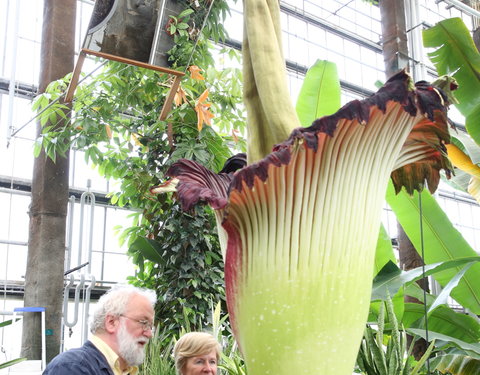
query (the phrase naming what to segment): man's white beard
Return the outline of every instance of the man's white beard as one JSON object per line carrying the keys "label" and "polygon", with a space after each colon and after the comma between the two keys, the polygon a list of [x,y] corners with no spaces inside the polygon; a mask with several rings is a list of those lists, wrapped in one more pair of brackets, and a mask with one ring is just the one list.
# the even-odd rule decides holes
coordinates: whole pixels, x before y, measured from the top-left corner
{"label": "man's white beard", "polygon": [[127,330],[126,326],[124,322],[122,322],[118,331],[117,340],[119,351],[120,356],[126,361],[129,366],[137,366],[143,363],[145,355],[145,345],[141,346],[137,344],[140,342],[147,343],[148,338],[144,336],[137,338],[133,337]]}

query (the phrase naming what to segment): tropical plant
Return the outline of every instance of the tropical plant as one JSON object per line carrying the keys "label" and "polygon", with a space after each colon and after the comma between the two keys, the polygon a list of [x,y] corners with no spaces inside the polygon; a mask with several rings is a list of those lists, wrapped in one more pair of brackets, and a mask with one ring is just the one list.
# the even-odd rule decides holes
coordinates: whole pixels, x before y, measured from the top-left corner
{"label": "tropical plant", "polygon": [[[395,314],[393,304],[391,299],[387,298],[386,302],[380,304],[378,319],[376,323],[377,329],[374,329],[369,323],[366,327],[364,337],[362,341],[357,359],[358,373],[369,375],[386,375],[390,374],[403,375],[409,375],[424,374],[421,370],[431,353],[434,347],[434,340],[430,345],[428,349],[419,361],[414,364],[414,360],[411,354],[413,343],[407,349],[407,342],[406,331],[400,328]],[[388,313],[388,317],[389,329],[386,328],[385,306]]]}
{"label": "tropical plant", "polygon": [[222,345],[222,355],[218,367],[224,371],[223,373],[230,375],[246,375],[247,372],[244,361],[234,337],[231,331],[228,319],[228,315],[224,314],[222,315],[221,304],[217,303],[216,307],[212,311],[212,333]]}
{"label": "tropical plant", "polygon": [[[165,329],[155,331],[155,333],[148,343],[145,352],[145,359],[141,367],[139,374],[142,375],[154,375],[158,374],[165,375],[176,375],[176,371],[172,353],[173,351],[173,341],[169,340],[171,333]],[[169,344],[164,344],[166,340]]]}
{"label": "tropical plant", "polygon": [[[120,242],[129,246],[128,251],[138,269],[138,273],[129,280],[138,285],[157,289],[159,297],[157,305],[157,321],[174,332],[187,323],[197,326],[208,317],[210,300],[224,300],[223,275],[223,262],[210,208],[198,209],[195,214],[181,212],[170,197],[154,197],[149,192],[149,188],[165,178],[163,173],[174,161],[185,157],[194,159],[218,172],[234,150],[241,151],[246,147],[241,135],[244,131],[244,114],[241,104],[241,71],[231,68],[217,70],[214,66],[209,38],[216,40],[225,36],[222,21],[228,9],[226,1],[214,1],[206,19],[199,20],[199,10],[185,2],[186,9],[177,17],[178,24],[173,37],[180,42],[171,53],[172,68],[187,72],[176,94],[173,107],[166,119],[158,118],[171,86],[171,77],[166,74],[117,63],[110,62],[78,86],[72,108],[72,121],[65,127],[46,126],[48,120],[53,125],[64,115],[61,110],[67,107],[60,101],[70,77],[51,83],[45,94],[36,98],[33,108],[39,111],[40,122],[44,126],[35,146],[36,154],[43,148],[50,157],[63,153],[70,148],[83,151],[86,160],[105,178],[118,181],[117,189],[110,194],[111,203],[132,208],[132,226],[118,229]],[[195,39],[185,34],[185,23],[192,27],[194,22],[201,34]],[[227,49],[216,51],[237,59],[235,51]],[[200,1],[203,11],[211,2]]]}
{"label": "tropical plant", "polygon": [[454,375],[475,375],[479,373],[480,365],[480,359],[478,359],[466,356],[450,355],[446,355],[436,360],[432,363],[435,367],[441,374]]}
{"label": "tropical plant", "polygon": [[178,161],[168,172],[183,204],[188,208],[202,199],[212,204],[219,212],[226,241],[225,276],[230,319],[249,372],[253,374],[326,373],[351,374],[368,311],[371,280],[364,275],[371,272],[380,223],[380,212],[390,173],[398,190],[404,185],[409,193],[422,189],[425,179],[433,192],[439,180],[438,169],[449,168],[443,144],[449,141],[444,105],[448,101],[441,91],[425,83],[414,86],[404,71],[390,79],[379,92],[366,100],[349,103],[335,114],[317,120],[308,128],[297,128],[285,142],[275,146],[273,153],[266,156],[272,146],[284,138],[299,122],[286,93],[281,52],[278,3],[274,1],[248,0],[244,4],[245,29],[244,52],[244,83],[248,136],[248,162],[258,161],[228,177],[223,174],[216,179],[203,168],[187,160]]}
{"label": "tropical plant", "polygon": [[[425,191],[420,194],[416,193],[411,197],[403,192],[395,195],[394,188],[390,186],[386,196],[386,200],[394,212],[397,218],[417,250],[421,252],[423,247],[425,263],[430,264],[478,255],[453,225],[434,197]],[[477,281],[480,276],[480,263],[472,266],[452,293],[452,297],[463,306],[476,314],[480,314],[480,286]],[[435,275],[435,279],[443,288],[461,269],[455,268]],[[423,223],[421,231],[418,224],[420,217]]]}
{"label": "tropical plant", "polygon": [[[479,147],[480,145],[480,94],[480,54],[474,43],[470,32],[460,18],[451,18],[440,22],[423,32],[424,45],[432,50],[428,54],[440,75],[447,74],[455,78],[459,86],[455,94],[458,100],[455,105],[465,117],[465,126],[469,134]],[[471,176],[468,186],[468,190],[480,203],[480,171],[478,153],[469,152],[470,147],[457,138],[456,144],[449,146],[448,151],[454,165]]]}
{"label": "tropical plant", "polygon": [[[374,279],[372,296],[373,300],[388,300],[390,295],[403,296],[404,293],[423,301],[425,305],[413,303],[403,303],[403,298],[394,298],[391,311],[395,311],[395,319],[401,321],[403,327],[402,331],[429,340],[434,340],[435,344],[430,352],[436,357],[428,363],[431,370],[440,370],[449,363],[461,363],[465,358],[471,367],[476,361],[468,361],[469,357],[477,358],[480,353],[480,347],[477,343],[480,339],[480,322],[476,319],[463,313],[455,311],[447,304],[451,292],[455,289],[467,270],[480,259],[477,255],[476,257],[466,258],[426,265],[409,271],[401,271],[394,263],[389,262]],[[458,267],[462,269],[450,281],[438,296],[430,295],[420,288],[414,281],[425,276],[440,274],[448,269],[452,270]],[[382,320],[380,308],[373,306],[370,319]],[[377,349],[370,349],[371,341],[366,341],[365,346],[374,353]]]}

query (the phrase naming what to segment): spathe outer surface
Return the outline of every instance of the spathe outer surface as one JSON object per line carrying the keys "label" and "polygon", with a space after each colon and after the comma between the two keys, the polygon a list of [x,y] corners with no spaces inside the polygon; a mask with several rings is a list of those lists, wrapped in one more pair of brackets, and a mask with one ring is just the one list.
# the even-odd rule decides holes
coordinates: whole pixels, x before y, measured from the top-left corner
{"label": "spathe outer surface", "polygon": [[[225,236],[226,253],[225,270],[227,300],[231,323],[251,375],[324,374],[351,375],[367,316],[371,290],[371,276],[383,202],[390,174],[397,190],[405,187],[408,192],[422,189],[426,182],[430,190],[435,190],[441,169],[450,170],[444,147],[449,140],[446,112],[447,100],[441,91],[424,82],[413,85],[407,73],[400,72],[389,80],[382,89],[368,99],[351,102],[334,114],[317,120],[308,128],[296,128],[286,142],[276,145],[273,152],[265,158],[236,172],[229,184],[224,177],[210,173],[201,178],[189,176],[188,169],[174,167],[170,172],[179,181],[177,191],[183,204],[190,206],[203,199],[215,203]],[[206,180],[214,177],[226,187],[207,194],[205,188],[216,185]],[[182,161],[177,166],[193,163]]]}

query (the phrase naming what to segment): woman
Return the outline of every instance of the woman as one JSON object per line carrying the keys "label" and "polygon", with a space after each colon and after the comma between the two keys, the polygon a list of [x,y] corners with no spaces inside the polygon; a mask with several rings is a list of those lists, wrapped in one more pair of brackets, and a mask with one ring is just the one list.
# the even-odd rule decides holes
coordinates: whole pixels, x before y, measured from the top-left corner
{"label": "woman", "polygon": [[217,365],[220,357],[221,351],[220,345],[214,337],[210,334],[202,332],[191,332],[182,336],[175,345],[174,350],[175,364],[178,374],[183,375],[199,375],[204,374],[217,375]]}

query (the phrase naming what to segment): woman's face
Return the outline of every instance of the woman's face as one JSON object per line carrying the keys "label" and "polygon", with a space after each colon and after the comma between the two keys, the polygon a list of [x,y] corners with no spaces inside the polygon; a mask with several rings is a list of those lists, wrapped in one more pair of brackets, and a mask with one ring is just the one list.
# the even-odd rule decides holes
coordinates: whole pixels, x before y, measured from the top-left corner
{"label": "woman's face", "polygon": [[199,375],[204,374],[217,375],[217,362],[216,351],[214,350],[206,354],[192,357],[188,358],[184,367],[183,375]]}

